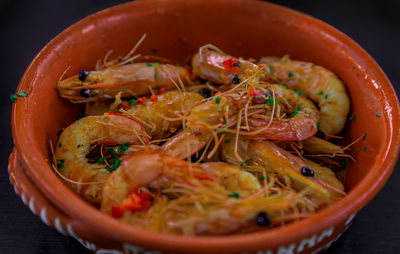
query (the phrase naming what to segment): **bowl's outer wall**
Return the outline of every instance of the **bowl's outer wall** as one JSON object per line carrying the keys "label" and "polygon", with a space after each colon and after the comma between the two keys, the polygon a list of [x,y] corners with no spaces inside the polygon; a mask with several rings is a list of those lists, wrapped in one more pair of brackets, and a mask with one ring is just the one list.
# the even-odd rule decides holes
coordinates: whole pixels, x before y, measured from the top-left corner
{"label": "bowl's outer wall", "polygon": [[[50,201],[40,192],[31,180],[25,173],[25,170],[18,156],[17,151],[14,150],[10,157],[9,166],[9,170],[10,180],[16,192],[21,198],[25,205],[47,225],[55,228],[59,233],[73,237],[89,250],[101,254],[107,253],[120,254],[125,253],[129,254],[134,253],[158,253],[156,245],[151,246],[151,250],[146,250],[142,247],[129,244],[123,244],[119,241],[112,241],[100,233],[90,230],[83,222],[71,219],[58,209],[52,205]],[[258,254],[261,253],[269,254],[278,253],[310,253],[308,252],[318,253],[328,248],[333,242],[337,240],[346,229],[350,226],[355,215],[353,214],[345,220],[327,228],[323,231],[312,235],[298,241],[287,244],[275,249],[259,250]],[[224,250],[230,253],[238,252],[232,248]],[[207,252],[220,253],[220,249],[214,249]],[[184,252],[197,252],[195,251],[186,249]]]}
{"label": "bowl's outer wall", "polygon": [[[348,191],[364,189],[364,196],[355,200],[355,196],[348,195],[342,202],[343,210],[338,203],[320,213],[320,218],[337,210],[337,214],[316,225],[308,227],[307,232],[297,233],[298,237],[306,235],[316,229],[326,227],[331,223],[337,223],[357,210],[369,200],[383,184],[391,172],[398,154],[398,105],[396,95],[384,74],[372,59],[350,39],[325,24],[314,19],[274,5],[253,1],[248,2],[238,1],[212,1],[175,1],[169,0],[131,3],[93,15],[69,28],[47,45],[30,66],[22,79],[19,89],[30,91],[29,97],[13,107],[13,136],[18,150],[29,174],[49,199],[76,219],[94,223],[93,219],[104,217],[72,194],[53,173],[49,165],[48,139],[54,141],[57,131],[71,123],[78,117],[78,107],[58,98],[55,85],[67,67],[72,66],[67,73],[72,74],[84,69],[93,69],[98,59],[102,59],[109,50],[115,50],[111,57],[123,55],[134,45],[144,32],[149,35],[138,51],[145,54],[151,54],[151,49],[156,47],[158,55],[184,61],[202,45],[208,43],[213,43],[232,55],[257,58],[266,55],[281,56],[288,53],[292,58],[315,62],[337,73],[346,84],[352,100],[352,111],[357,117],[346,130],[345,136],[350,142],[368,132],[368,138],[357,144],[355,148],[367,146],[367,151],[363,153],[353,151],[352,155],[359,163],[350,163],[345,185]],[[260,242],[251,248],[273,246],[294,240],[296,236],[292,235],[285,239],[278,237],[273,241]],[[311,225],[318,220],[318,215],[314,218],[299,223],[303,225]],[[136,241],[119,233],[112,236],[115,240],[121,237],[127,241]],[[85,210],[93,214],[92,218],[76,211]],[[127,227],[121,226],[121,232],[134,232]],[[242,242],[237,239],[237,246],[243,247]],[[376,117],[376,112],[381,112],[381,117]],[[285,232],[284,228],[273,232]],[[173,244],[164,247],[174,249]],[[66,193],[62,198],[58,193]],[[272,231],[262,236],[272,235]],[[108,220],[112,226],[116,223]],[[145,245],[151,242],[141,241]],[[233,12],[236,18],[231,19]],[[378,179],[373,183],[372,178]]]}

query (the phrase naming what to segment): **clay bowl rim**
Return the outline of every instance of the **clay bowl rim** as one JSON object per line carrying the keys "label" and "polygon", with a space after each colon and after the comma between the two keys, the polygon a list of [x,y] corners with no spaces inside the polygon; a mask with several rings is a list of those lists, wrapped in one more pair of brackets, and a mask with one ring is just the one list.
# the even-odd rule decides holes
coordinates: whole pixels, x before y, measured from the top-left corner
{"label": "clay bowl rim", "polygon": [[[73,219],[90,226],[93,230],[102,234],[115,241],[136,244],[146,247],[157,246],[157,249],[172,250],[194,250],[199,251],[220,248],[225,250],[252,249],[258,249],[292,242],[334,225],[355,213],[375,196],[382,187],[390,175],[396,163],[400,146],[399,139],[400,125],[397,118],[388,118],[384,113],[387,131],[386,139],[390,140],[389,145],[380,155],[380,159],[375,161],[367,175],[341,200],[335,203],[304,220],[279,228],[259,232],[228,236],[219,236],[207,237],[203,236],[189,237],[177,235],[171,235],[148,231],[124,224],[102,213],[85,202],[66,187],[56,176],[46,160],[46,156],[33,149],[35,142],[33,133],[24,132],[28,126],[24,124],[24,112],[28,99],[22,102],[14,103],[12,113],[12,128],[13,136],[18,155],[31,179],[53,204]],[[327,24],[317,19],[285,7],[270,3],[254,1],[261,4],[303,19],[313,20],[313,27],[317,29],[316,36],[332,36],[339,43],[346,46],[358,59],[363,60],[368,68],[368,72],[372,74],[381,86],[383,96],[390,98],[388,104],[392,109],[395,116],[399,111],[399,103],[394,90],[390,82],[376,62],[359,45],[344,34]],[[109,8],[91,15],[70,26],[49,42],[34,59],[25,72],[18,86],[18,92],[28,85],[32,78],[37,76],[36,69],[40,67],[55,47],[62,45],[69,35],[97,20],[125,12],[122,10],[129,6],[146,5],[167,1],[155,0],[153,1],[141,1],[126,3]],[[166,0],[175,3],[183,3],[184,1]],[[45,168],[37,172],[34,168]],[[221,2],[229,2],[225,0],[217,0]],[[38,73],[46,69],[42,68]]]}

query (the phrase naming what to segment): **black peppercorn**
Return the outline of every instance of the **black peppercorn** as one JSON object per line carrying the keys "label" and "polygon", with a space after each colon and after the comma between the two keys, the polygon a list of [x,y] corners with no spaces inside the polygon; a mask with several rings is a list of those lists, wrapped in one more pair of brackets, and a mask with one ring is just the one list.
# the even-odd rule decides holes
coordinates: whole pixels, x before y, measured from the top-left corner
{"label": "black peppercorn", "polygon": [[237,74],[235,74],[232,79],[232,83],[235,84],[239,84],[240,82],[240,80]]}
{"label": "black peppercorn", "polygon": [[302,175],[309,177],[313,177],[315,173],[313,170],[307,167],[302,167],[301,172]]}
{"label": "black peppercorn", "polygon": [[259,212],[255,219],[255,223],[259,226],[267,226],[271,223],[271,219],[270,218],[266,212]]}
{"label": "black peppercorn", "polygon": [[80,90],[80,95],[85,98],[88,98],[92,96],[91,91],[90,89],[84,89]]}
{"label": "black peppercorn", "polygon": [[199,89],[198,93],[204,97],[205,98],[207,98],[211,96],[211,92],[210,90],[206,88],[201,88],[203,89]]}
{"label": "black peppercorn", "polygon": [[80,81],[85,81],[85,80],[89,74],[90,72],[86,70],[82,70],[79,74],[78,77]]}
{"label": "black peppercorn", "polygon": [[240,61],[237,62],[232,65],[232,67],[236,67],[240,68]]}

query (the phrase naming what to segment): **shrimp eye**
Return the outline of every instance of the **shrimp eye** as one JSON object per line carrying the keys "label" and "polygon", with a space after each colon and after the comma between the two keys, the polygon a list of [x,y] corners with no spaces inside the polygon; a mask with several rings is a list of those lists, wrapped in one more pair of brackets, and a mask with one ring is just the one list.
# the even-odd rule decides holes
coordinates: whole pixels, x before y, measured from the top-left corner
{"label": "shrimp eye", "polygon": [[207,98],[211,96],[211,92],[210,90],[206,88],[203,88],[199,90],[198,93],[205,98]]}
{"label": "shrimp eye", "polygon": [[314,170],[311,169],[307,167],[302,167],[301,172],[302,175],[305,176],[309,177],[313,177],[315,174]]}
{"label": "shrimp eye", "polygon": [[80,95],[85,98],[88,98],[92,96],[91,90],[89,89],[84,89],[80,90]]}
{"label": "shrimp eye", "polygon": [[240,82],[240,80],[237,74],[235,74],[232,79],[232,83],[235,84],[239,84]]}
{"label": "shrimp eye", "polygon": [[78,77],[80,81],[84,81],[86,79],[90,72],[86,70],[82,70],[79,74]]}
{"label": "shrimp eye", "polygon": [[259,226],[267,226],[271,223],[271,219],[270,218],[266,212],[259,212],[255,219],[255,223]]}

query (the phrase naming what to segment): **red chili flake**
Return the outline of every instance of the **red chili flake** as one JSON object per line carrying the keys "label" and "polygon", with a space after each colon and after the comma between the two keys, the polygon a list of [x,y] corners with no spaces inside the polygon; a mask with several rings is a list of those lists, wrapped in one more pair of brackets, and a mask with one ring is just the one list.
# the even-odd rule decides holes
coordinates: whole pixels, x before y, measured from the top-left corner
{"label": "red chili flake", "polygon": [[153,200],[153,195],[150,194],[145,192],[143,192],[139,194],[141,201],[142,210],[146,210],[150,207],[151,203],[152,198]]}
{"label": "red chili flake", "polygon": [[250,88],[249,94],[252,96],[256,96],[256,92],[254,88]]}
{"label": "red chili flake", "polygon": [[149,200],[151,200],[153,197],[154,196],[146,192],[142,191],[139,195],[142,201]]}
{"label": "red chili flake", "polygon": [[121,104],[125,109],[129,109],[133,107],[128,104],[130,103],[123,103]]}
{"label": "red chili flake", "polygon": [[221,95],[221,92],[217,92],[214,96],[218,96]]}
{"label": "red chili flake", "polygon": [[117,218],[119,218],[123,216],[124,214],[124,209],[120,206],[113,206],[112,209],[111,213],[112,217]]}
{"label": "red chili flake", "polygon": [[235,74],[239,74],[240,72],[240,68],[238,67],[232,67],[232,68],[231,72]]}
{"label": "red chili flake", "polygon": [[223,62],[224,68],[226,72],[230,72],[232,68],[232,58],[228,59]]}
{"label": "red chili flake", "polygon": [[156,92],[157,95],[159,95],[165,92],[165,88],[161,87],[160,86]]}
{"label": "red chili flake", "polygon": [[150,97],[150,101],[155,102],[157,101],[157,96],[155,95],[153,95]]}
{"label": "red chili flake", "polygon": [[112,216],[115,218],[119,218],[123,216],[125,210],[129,210],[129,211],[133,212],[141,210],[146,210],[151,206],[152,198],[153,200],[153,195],[145,192],[140,192],[139,194],[139,190],[140,189],[136,188],[130,192],[129,196],[125,199],[121,205],[112,207]]}
{"label": "red chili flake", "polygon": [[143,210],[145,210],[149,208],[151,204],[151,199],[153,199],[153,195],[149,194],[150,193],[143,192],[139,193],[139,189],[136,188],[131,191],[128,198],[124,200],[123,205],[122,203],[121,207],[132,212]]}
{"label": "red chili flake", "polygon": [[143,96],[139,98],[136,100],[136,105],[142,104],[145,103],[146,99],[147,98]]}
{"label": "red chili flake", "polygon": [[[234,57],[233,57],[229,59],[228,59],[223,62],[224,68],[226,72],[232,72],[233,66],[235,64],[238,62],[238,59]],[[237,68],[239,67],[235,67],[233,68]],[[240,72],[240,69],[239,70]]]}
{"label": "red chili flake", "polygon": [[237,58],[233,57],[232,60],[232,66],[238,63],[239,60]]}
{"label": "red chili flake", "polygon": [[121,206],[123,209],[128,210],[132,212],[134,212],[142,209],[141,200],[140,196],[136,193],[131,193],[127,199],[125,199]]}

